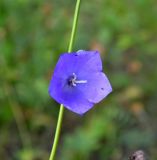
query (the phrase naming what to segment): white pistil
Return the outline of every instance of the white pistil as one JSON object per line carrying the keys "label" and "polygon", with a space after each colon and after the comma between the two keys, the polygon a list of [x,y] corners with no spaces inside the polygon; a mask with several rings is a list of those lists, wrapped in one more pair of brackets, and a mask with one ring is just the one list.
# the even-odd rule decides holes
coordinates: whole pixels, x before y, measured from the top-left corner
{"label": "white pistil", "polygon": [[87,83],[87,80],[75,80],[75,83]]}

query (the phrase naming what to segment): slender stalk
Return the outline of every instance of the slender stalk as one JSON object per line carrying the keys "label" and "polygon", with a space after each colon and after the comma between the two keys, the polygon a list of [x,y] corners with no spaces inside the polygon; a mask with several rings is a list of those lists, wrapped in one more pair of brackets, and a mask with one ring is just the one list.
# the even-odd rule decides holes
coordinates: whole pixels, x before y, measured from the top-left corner
{"label": "slender stalk", "polygon": [[[55,155],[58,143],[60,133],[61,127],[63,116],[64,111],[64,107],[61,103],[60,108],[58,119],[56,130],[54,140],[53,145],[49,159],[50,160],[54,160]],[[70,40],[68,48],[68,52],[71,52],[73,47],[74,40],[77,26],[78,19],[80,6],[80,1],[82,0],[77,0],[75,10],[73,22],[71,34]]]}
{"label": "slender stalk", "polygon": [[54,158],[56,151],[58,143],[60,133],[62,121],[63,117],[64,107],[61,103],[60,108],[58,119],[56,130],[56,131],[53,144],[52,150],[50,155],[49,160],[54,160]]}
{"label": "slender stalk", "polygon": [[77,27],[77,25],[79,13],[81,0],[77,0],[75,10],[73,22],[71,34],[69,45],[68,50],[68,52],[71,52],[72,51],[74,39]]}

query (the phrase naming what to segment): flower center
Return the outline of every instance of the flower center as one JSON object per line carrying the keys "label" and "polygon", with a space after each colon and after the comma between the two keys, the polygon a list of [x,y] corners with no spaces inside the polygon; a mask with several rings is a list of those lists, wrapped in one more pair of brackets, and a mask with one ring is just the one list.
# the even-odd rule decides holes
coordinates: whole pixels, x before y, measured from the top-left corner
{"label": "flower center", "polygon": [[80,83],[84,84],[82,83],[87,83],[87,80],[77,80],[77,77],[75,73],[71,74],[73,75],[68,79],[68,84],[71,86],[76,86],[76,84],[82,84]]}

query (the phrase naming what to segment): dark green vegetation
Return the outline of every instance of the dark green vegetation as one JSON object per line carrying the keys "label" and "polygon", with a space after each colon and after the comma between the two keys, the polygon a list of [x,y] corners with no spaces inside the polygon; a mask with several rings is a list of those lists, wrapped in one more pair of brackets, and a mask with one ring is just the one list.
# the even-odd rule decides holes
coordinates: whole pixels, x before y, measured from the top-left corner
{"label": "dark green vegetation", "polygon": [[[144,149],[150,156],[151,160],[157,159],[157,77],[157,0],[92,0],[88,1],[82,0],[78,29],[74,48],[74,52],[80,49],[93,50],[100,50],[104,64],[104,71],[108,76],[113,86],[113,93],[82,117],[65,110],[65,112],[58,152],[56,160],[125,160],[128,155],[133,151],[137,149]],[[48,94],[48,87],[54,67],[60,53],[66,52],[69,41],[75,2],[75,0],[0,0],[0,103],[0,159],[5,160],[47,160],[50,152],[57,120],[59,105],[50,98]]]}

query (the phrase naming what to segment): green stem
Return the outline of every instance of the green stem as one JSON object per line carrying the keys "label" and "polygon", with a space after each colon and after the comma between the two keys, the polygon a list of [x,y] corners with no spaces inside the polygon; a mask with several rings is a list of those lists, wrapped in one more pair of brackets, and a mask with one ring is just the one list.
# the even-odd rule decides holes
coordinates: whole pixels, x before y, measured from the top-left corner
{"label": "green stem", "polygon": [[50,155],[49,160],[53,160],[56,152],[58,142],[61,128],[62,121],[63,117],[64,107],[61,103],[60,108],[58,119],[56,130],[56,131],[53,144],[52,150]]}
{"label": "green stem", "polygon": [[[61,127],[63,116],[64,111],[64,107],[61,103],[60,108],[58,119],[56,130],[54,140],[53,145],[49,159],[50,160],[54,160],[55,155],[58,143],[60,133]],[[77,26],[78,19],[80,6],[80,1],[82,0],[77,0],[75,10],[73,22],[71,34],[69,45],[68,50],[68,52],[71,52],[73,47],[74,40]]]}
{"label": "green stem", "polygon": [[77,27],[78,18],[80,6],[80,1],[82,0],[77,0],[75,10],[73,22],[71,35],[68,49],[68,52],[71,52],[72,51],[74,39]]}

